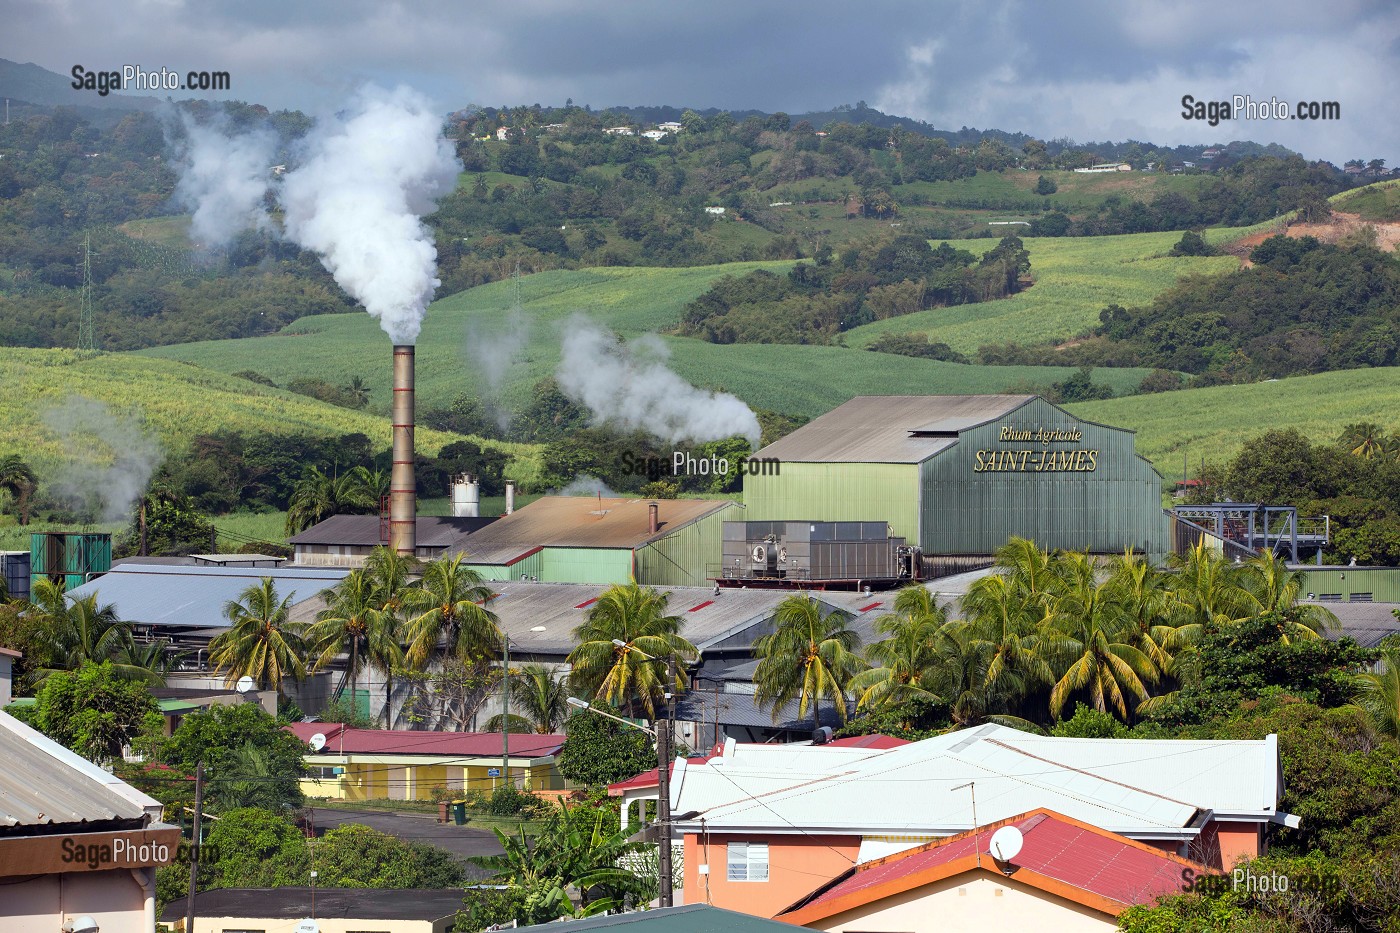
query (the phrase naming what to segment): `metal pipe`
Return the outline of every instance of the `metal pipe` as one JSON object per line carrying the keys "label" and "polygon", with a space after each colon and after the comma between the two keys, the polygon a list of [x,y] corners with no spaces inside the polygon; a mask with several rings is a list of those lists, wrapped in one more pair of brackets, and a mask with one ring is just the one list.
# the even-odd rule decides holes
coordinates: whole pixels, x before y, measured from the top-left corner
{"label": "metal pipe", "polygon": [[397,345],[393,347],[392,450],[392,463],[390,489],[390,535],[389,546],[401,555],[413,557],[416,552],[416,491],[414,471],[414,364],[415,350],[412,345]]}
{"label": "metal pipe", "polygon": [[505,486],[505,510],[503,514],[508,515],[512,514],[514,510],[515,494],[515,482],[507,482]]}

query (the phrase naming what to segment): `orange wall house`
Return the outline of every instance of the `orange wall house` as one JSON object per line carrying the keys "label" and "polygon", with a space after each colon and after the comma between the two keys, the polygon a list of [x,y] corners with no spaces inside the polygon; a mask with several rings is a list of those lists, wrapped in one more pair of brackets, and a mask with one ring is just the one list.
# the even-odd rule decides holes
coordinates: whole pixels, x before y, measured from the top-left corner
{"label": "orange wall house", "polygon": [[[757,916],[773,917],[826,881],[836,878],[856,864],[861,840],[856,836],[788,834],[746,834],[739,838],[706,833],[703,844],[700,834],[686,834],[684,842],[684,904],[708,904]],[[729,881],[729,843],[731,843],[766,844],[768,856],[767,880]],[[708,875],[700,872],[701,865],[708,865]]]}

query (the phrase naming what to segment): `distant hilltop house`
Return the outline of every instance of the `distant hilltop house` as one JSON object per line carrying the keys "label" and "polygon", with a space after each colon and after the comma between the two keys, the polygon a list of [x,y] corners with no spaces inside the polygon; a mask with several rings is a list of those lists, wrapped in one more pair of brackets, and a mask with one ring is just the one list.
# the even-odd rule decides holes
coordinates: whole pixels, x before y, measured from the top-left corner
{"label": "distant hilltop house", "polygon": [[508,139],[511,129],[504,126],[497,129],[495,133],[496,140],[504,141]]}
{"label": "distant hilltop house", "polygon": [[641,135],[642,137],[653,140],[659,140],[671,134],[670,132],[662,129],[645,130]]}
{"label": "distant hilltop house", "polygon": [[636,135],[635,131],[632,127],[626,126],[607,127],[603,132],[609,135],[631,136]]}
{"label": "distant hilltop house", "polygon": [[1216,148],[1202,150],[1201,157],[1202,159],[1209,160],[1213,159],[1223,154],[1223,150]]}
{"label": "distant hilltop house", "polygon": [[671,133],[678,133],[684,128],[680,122],[672,121],[657,123],[657,129]]}
{"label": "distant hilltop house", "polygon": [[1128,172],[1132,171],[1132,167],[1130,163],[1123,162],[1121,163],[1102,163],[1096,164],[1087,168],[1079,168],[1073,170],[1077,173],[1097,173]]}
{"label": "distant hilltop house", "polygon": [[726,208],[722,206],[705,206],[704,211],[708,214],[719,216],[725,214]]}

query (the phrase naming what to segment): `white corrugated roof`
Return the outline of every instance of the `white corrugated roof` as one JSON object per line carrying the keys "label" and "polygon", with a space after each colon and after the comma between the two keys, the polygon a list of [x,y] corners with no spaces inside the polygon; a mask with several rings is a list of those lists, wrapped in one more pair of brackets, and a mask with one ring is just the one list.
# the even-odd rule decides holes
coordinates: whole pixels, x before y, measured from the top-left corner
{"label": "white corrugated roof", "polygon": [[1049,738],[991,724],[883,751],[869,751],[854,761],[803,753],[766,753],[742,746],[736,756],[687,767],[675,809],[702,811],[708,830],[757,829],[776,832],[919,833],[942,835],[972,828],[971,789],[959,786],[975,781],[979,824],[984,824],[1042,807],[1130,836],[1172,838],[1194,836],[1205,812],[1267,820],[1275,812],[1278,796],[1276,744],[1271,740],[1252,742]]}

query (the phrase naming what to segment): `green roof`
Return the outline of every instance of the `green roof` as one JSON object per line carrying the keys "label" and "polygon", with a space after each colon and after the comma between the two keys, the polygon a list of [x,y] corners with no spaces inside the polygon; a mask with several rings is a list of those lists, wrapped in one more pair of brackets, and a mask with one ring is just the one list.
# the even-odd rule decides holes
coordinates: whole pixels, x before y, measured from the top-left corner
{"label": "green roof", "polygon": [[173,699],[161,699],[157,701],[160,711],[167,713],[181,713],[201,709],[201,705],[183,700]]}
{"label": "green roof", "polygon": [[701,904],[696,904],[572,920],[521,928],[515,933],[522,933],[527,930],[539,933],[581,933],[585,931],[627,927],[627,933],[793,933],[795,928],[789,924]]}

